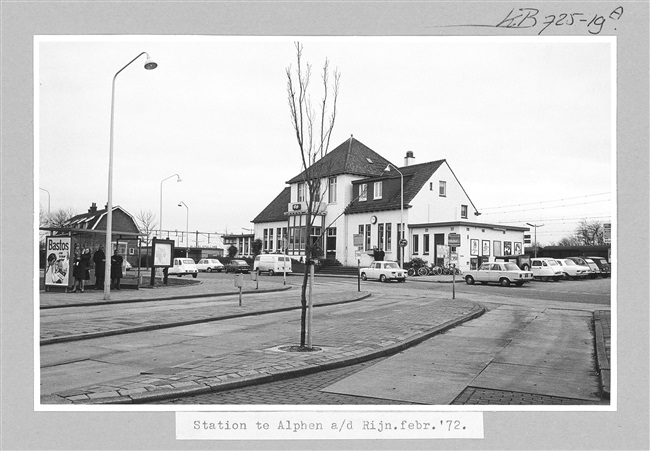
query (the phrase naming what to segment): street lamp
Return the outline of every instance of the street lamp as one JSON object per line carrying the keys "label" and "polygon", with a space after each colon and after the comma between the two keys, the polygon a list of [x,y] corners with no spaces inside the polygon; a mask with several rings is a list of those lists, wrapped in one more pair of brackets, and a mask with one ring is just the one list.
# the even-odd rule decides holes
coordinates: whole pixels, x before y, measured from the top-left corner
{"label": "street lamp", "polygon": [[182,181],[179,175],[178,174],[174,174],[164,179],[160,182],[160,221],[159,234],[161,239],[162,237],[162,232],[163,228],[162,227],[163,207],[163,203],[162,199],[163,195],[163,182],[175,176],[177,177],[177,182],[181,182]]}
{"label": "street lamp", "polygon": [[534,256],[536,259],[537,255],[537,246],[536,231],[538,227],[542,227],[545,225],[541,224],[542,225],[527,223],[526,224],[534,228]]}
{"label": "street lamp", "polygon": [[158,64],[151,60],[150,56],[146,52],[142,52],[114,74],[112,82],[111,109],[110,128],[109,161],[108,184],[108,193],[106,231],[106,239],[105,250],[109,255],[106,262],[105,268],[104,291],[104,300],[110,300],[110,273],[111,269],[110,258],[112,255],[112,191],[113,165],[114,119],[115,93],[115,84],[117,76],[125,69],[142,55],[146,55],[146,60],[144,66],[145,70],[154,70]]}
{"label": "street lamp", "polygon": [[186,257],[190,256],[189,255],[189,208],[182,200],[178,205],[179,207],[184,206],[186,207],[186,238],[187,242],[186,243]]}
{"label": "street lamp", "polygon": [[[390,172],[391,165],[400,175],[401,179],[401,187],[400,191],[401,197],[400,224],[400,241],[403,239],[404,233],[403,210],[404,206],[404,180],[402,172],[396,167],[389,162],[385,170],[386,172]],[[404,253],[403,251],[404,249],[398,241],[400,261],[400,268],[403,268]]]}

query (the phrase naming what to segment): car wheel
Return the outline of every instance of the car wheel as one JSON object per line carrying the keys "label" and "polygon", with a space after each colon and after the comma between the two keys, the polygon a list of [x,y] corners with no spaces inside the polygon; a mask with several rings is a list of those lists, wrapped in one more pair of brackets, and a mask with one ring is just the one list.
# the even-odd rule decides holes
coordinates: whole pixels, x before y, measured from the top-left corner
{"label": "car wheel", "polygon": [[381,274],[380,277],[380,282],[384,282],[384,284],[387,280],[385,275],[383,274]]}
{"label": "car wheel", "polygon": [[473,285],[475,282],[474,278],[472,276],[468,276],[465,278],[466,284],[471,285]]}
{"label": "car wheel", "polygon": [[192,276],[193,278],[197,278],[198,274],[197,273],[193,273]]}
{"label": "car wheel", "polygon": [[528,271],[530,270],[528,265],[526,264],[524,264],[521,269],[524,271]]}
{"label": "car wheel", "polygon": [[506,278],[502,278],[500,281],[501,286],[506,287],[508,287],[510,284],[510,280]]}
{"label": "car wheel", "polygon": [[553,276],[553,281],[556,282],[558,282],[560,279],[560,277],[558,276],[554,277]]}
{"label": "car wheel", "polygon": [[213,272],[212,271],[212,268],[210,267],[209,267],[205,270],[209,273]]}
{"label": "car wheel", "polygon": [[365,272],[361,274],[361,278],[363,281],[367,281],[367,277]]}
{"label": "car wheel", "polygon": [[548,281],[548,277],[541,277],[541,279],[543,282],[547,282]]}
{"label": "car wheel", "polygon": [[269,274],[270,276],[274,276],[275,274],[274,270],[269,270]]}

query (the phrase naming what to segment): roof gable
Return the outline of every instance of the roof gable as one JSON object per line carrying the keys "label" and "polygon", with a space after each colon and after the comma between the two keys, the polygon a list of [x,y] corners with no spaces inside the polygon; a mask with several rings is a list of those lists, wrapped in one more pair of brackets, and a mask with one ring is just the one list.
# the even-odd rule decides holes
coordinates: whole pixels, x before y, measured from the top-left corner
{"label": "roof gable", "polygon": [[250,222],[256,223],[269,222],[286,221],[286,217],[284,213],[287,211],[287,206],[291,200],[291,187],[285,187],[282,191],[265,209],[260,212],[256,218]]}
{"label": "roof gable", "polygon": [[304,171],[287,182],[289,184],[296,183],[305,180],[308,172],[319,177],[325,177],[343,174],[349,174],[369,177],[381,175],[383,171],[390,162],[362,143],[351,136],[351,137],[310,166],[307,171]]}

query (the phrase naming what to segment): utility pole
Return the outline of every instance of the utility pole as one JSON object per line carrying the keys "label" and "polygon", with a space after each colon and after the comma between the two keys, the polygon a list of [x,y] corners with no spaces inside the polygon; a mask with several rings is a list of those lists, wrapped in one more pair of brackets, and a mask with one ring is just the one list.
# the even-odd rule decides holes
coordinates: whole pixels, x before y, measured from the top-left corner
{"label": "utility pole", "polygon": [[537,224],[525,223],[528,225],[534,228],[534,256],[536,259],[537,255],[537,248],[538,248],[536,236],[536,230],[538,227],[542,227],[545,225],[543,224],[539,225]]}

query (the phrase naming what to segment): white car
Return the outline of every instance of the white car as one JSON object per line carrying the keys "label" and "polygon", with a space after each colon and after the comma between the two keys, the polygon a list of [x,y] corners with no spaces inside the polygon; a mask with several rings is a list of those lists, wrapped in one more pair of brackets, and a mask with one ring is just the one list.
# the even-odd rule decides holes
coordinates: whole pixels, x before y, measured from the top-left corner
{"label": "white car", "polygon": [[583,279],[588,277],[591,271],[589,267],[578,264],[572,260],[568,259],[556,259],[557,263],[561,266],[565,279]]}
{"label": "white car", "polygon": [[184,275],[190,275],[194,278],[196,278],[198,274],[198,270],[196,265],[194,261],[190,258],[174,258],[173,262],[173,266],[168,269],[168,275],[176,275],[180,277]]}
{"label": "white car", "polygon": [[564,277],[564,273],[561,266],[557,262],[555,259],[549,258],[533,258],[531,261],[531,268],[534,278],[540,279],[545,282],[551,279],[554,281],[558,281]]}
{"label": "white car", "polygon": [[374,261],[369,267],[361,268],[360,271],[362,280],[377,279],[382,282],[386,282],[390,280],[396,280],[403,283],[406,279],[407,272],[399,267],[396,262],[384,261]]}
{"label": "white car", "polygon": [[465,273],[464,277],[467,284],[472,286],[476,281],[482,284],[493,283],[498,283],[505,287],[514,284],[521,287],[524,283],[530,283],[533,279],[533,272],[520,269],[518,265],[512,262],[484,262],[478,270],[471,270]]}
{"label": "white car", "polygon": [[212,271],[221,272],[224,270],[224,265],[217,259],[211,259],[207,258],[205,259],[201,259],[196,265],[198,270],[203,272],[214,272]]}

